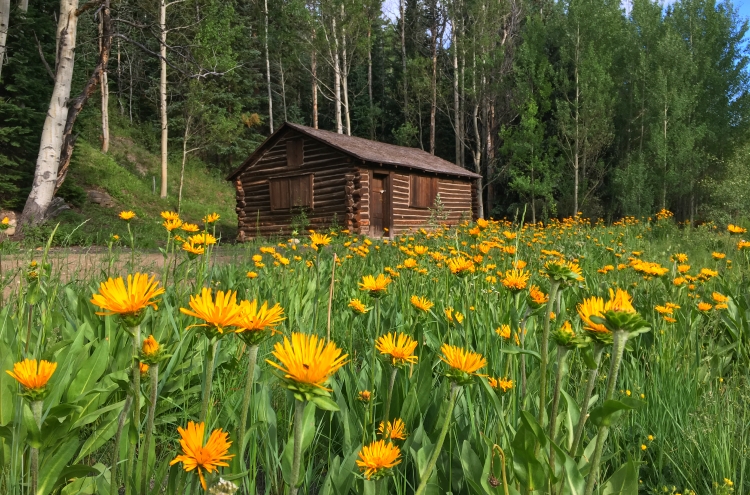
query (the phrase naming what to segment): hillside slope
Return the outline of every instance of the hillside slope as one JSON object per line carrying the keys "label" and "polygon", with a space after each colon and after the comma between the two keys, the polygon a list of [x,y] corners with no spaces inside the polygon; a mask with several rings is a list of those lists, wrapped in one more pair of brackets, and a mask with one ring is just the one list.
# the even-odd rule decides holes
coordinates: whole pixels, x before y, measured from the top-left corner
{"label": "hillside slope", "polygon": [[[69,245],[105,245],[113,233],[127,239],[127,225],[117,217],[121,210],[133,210],[137,216],[131,223],[138,247],[153,248],[164,244],[166,236],[159,213],[166,210],[177,211],[181,161],[181,157],[170,157],[169,170],[168,198],[159,198],[160,158],[123,132],[112,136],[109,153],[105,155],[90,143],[81,139],[77,143],[68,177],[60,192],[70,209],[63,212],[43,226],[26,230],[27,241],[35,242],[44,240],[59,221],[60,225],[55,243]],[[180,213],[185,221],[198,224],[206,213],[217,212],[221,217],[216,228],[225,242],[235,240],[237,223],[234,187],[220,175],[210,170],[200,160],[191,159],[186,163]]]}

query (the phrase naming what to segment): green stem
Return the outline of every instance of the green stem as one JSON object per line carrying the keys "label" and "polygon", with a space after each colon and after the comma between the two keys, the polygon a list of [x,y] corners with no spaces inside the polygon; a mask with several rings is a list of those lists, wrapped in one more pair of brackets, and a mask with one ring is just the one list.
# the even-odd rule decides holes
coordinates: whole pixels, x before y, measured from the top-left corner
{"label": "green stem", "polygon": [[149,476],[148,464],[149,458],[150,445],[153,433],[155,416],[156,404],[158,396],[158,370],[159,366],[158,363],[152,365],[149,370],[150,380],[150,401],[147,419],[147,423],[144,442],[141,449],[143,453],[142,457],[141,476],[141,495],[147,495],[147,487]]}
{"label": "green stem", "polygon": [[595,387],[602,356],[605,347],[603,343],[594,342],[593,357],[596,367],[589,371],[589,376],[581,407],[579,419],[575,432],[573,443],[569,452],[571,456],[575,456],[582,437],[586,420],[587,419],[589,403]]}
{"label": "green stem", "polygon": [[547,369],[548,365],[548,346],[551,314],[560,283],[559,281],[553,280],[551,283],[547,306],[546,310],[546,314],[541,344],[540,384],[539,397],[539,423],[543,426],[546,408]]}
{"label": "green stem", "polygon": [[[30,452],[30,475],[31,479],[30,494],[37,494],[39,465],[39,452],[38,448],[31,447]],[[30,403],[35,422],[39,430],[41,430],[41,421],[42,417],[43,401],[37,400]]]}
{"label": "green stem", "polygon": [[206,357],[206,361],[205,378],[201,410],[199,421],[204,423],[206,420],[211,394],[216,350],[218,340],[212,340],[209,346],[208,353]]}
{"label": "green stem", "polygon": [[303,401],[296,400],[295,405],[293,458],[291,480],[290,495],[296,495],[298,491],[300,469],[301,463],[302,422],[306,403]]}
{"label": "green stem", "polygon": [[[555,442],[557,430],[557,416],[559,405],[562,378],[564,373],[565,362],[569,349],[564,346],[557,345],[557,369],[553,395],[552,409],[550,415],[550,439]],[[549,457],[550,465],[550,471],[554,476],[555,468],[555,453],[554,448],[551,444]],[[554,494],[554,486],[549,492]]]}
{"label": "green stem", "polygon": [[117,482],[117,471],[119,463],[120,449],[120,444],[124,427],[125,421],[132,405],[133,401],[133,394],[128,394],[123,408],[118,419],[118,425],[114,441],[114,448],[110,473],[111,473],[110,480],[110,492],[115,493]]}
{"label": "green stem", "polygon": [[[613,332],[613,352],[606,392],[605,400],[610,400],[613,395],[619,370],[629,333],[623,330],[617,330]],[[599,466],[603,449],[604,442],[608,432],[608,426],[602,425],[598,430],[596,447],[591,462],[591,468],[584,493],[584,495],[590,495],[593,493],[594,485],[598,476]]]}
{"label": "green stem", "polygon": [[441,432],[432,454],[424,472],[421,475],[421,480],[419,486],[414,495],[423,495],[426,491],[427,485],[438,459],[443,443],[448,432],[453,414],[453,410],[455,405],[460,386],[452,382],[451,387],[450,401]]}
{"label": "green stem", "polygon": [[[137,432],[140,428],[140,376],[139,355],[141,344],[141,335],[140,324],[131,328],[133,349],[132,379],[133,391],[133,416],[132,420]],[[128,481],[134,478],[134,472],[136,452],[136,445],[129,449],[128,457],[125,488],[126,488],[126,495],[132,494],[132,484]]]}
{"label": "green stem", "polygon": [[242,406],[240,424],[239,424],[237,440],[239,444],[240,460],[244,468],[244,439],[246,428],[247,418],[253,389],[254,377],[254,372],[256,365],[259,346],[257,345],[251,345],[248,351],[248,368]]}
{"label": "green stem", "polygon": [[394,366],[391,374],[389,386],[382,421],[385,422],[389,420],[389,414],[390,406],[392,398],[392,394],[398,370],[398,368]]}

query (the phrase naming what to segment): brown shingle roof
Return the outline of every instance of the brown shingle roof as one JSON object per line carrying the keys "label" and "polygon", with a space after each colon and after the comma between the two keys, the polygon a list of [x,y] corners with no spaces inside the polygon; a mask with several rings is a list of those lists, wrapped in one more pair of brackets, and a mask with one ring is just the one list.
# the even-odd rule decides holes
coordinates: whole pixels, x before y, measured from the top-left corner
{"label": "brown shingle roof", "polygon": [[245,163],[228,177],[229,181],[234,178],[249,164],[254,162],[255,155],[264,148],[266,143],[270,142],[274,136],[278,135],[286,129],[290,128],[322,142],[347,154],[367,162],[426,171],[441,174],[471,178],[480,178],[480,175],[417,148],[404,147],[318,129],[287,122],[275,132]]}

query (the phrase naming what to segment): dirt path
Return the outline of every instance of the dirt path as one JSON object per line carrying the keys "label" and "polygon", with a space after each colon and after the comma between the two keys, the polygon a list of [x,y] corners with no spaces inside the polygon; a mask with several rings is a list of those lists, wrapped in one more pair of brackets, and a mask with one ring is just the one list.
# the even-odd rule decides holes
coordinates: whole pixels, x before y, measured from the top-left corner
{"label": "dirt path", "polygon": [[[48,261],[51,266],[51,277],[65,283],[75,280],[105,280],[111,258],[106,249],[95,247],[93,248],[70,248],[49,250]],[[33,260],[40,262],[43,254],[41,249],[24,253],[2,256],[0,265],[2,276],[0,284],[4,278],[7,284],[3,288],[3,299],[6,300],[10,293],[16,290],[29,268],[29,263]],[[152,273],[158,276],[162,273],[164,259],[159,251],[136,251],[135,256],[135,265],[140,272]],[[214,252],[214,262],[223,263],[240,263],[246,256],[246,250],[234,248],[219,249]],[[130,251],[121,250],[112,255],[112,268],[110,272],[113,276],[126,274],[130,261]]]}

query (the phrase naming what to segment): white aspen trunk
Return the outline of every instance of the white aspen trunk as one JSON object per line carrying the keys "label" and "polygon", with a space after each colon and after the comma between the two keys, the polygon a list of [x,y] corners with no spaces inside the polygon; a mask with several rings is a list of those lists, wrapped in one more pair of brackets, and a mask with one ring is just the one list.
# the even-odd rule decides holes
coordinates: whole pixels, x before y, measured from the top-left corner
{"label": "white aspen trunk", "polygon": [[273,110],[273,105],[270,70],[270,64],[268,46],[268,28],[269,24],[268,15],[268,4],[267,0],[264,0],[265,31],[264,44],[265,53],[266,71],[268,102],[269,124],[271,133],[274,133]]}
{"label": "white aspen trunk", "polygon": [[579,169],[580,165],[579,158],[580,149],[579,132],[579,120],[580,114],[579,110],[580,98],[579,71],[578,73],[580,30],[579,27],[577,32],[576,49],[575,78],[576,95],[575,98],[575,114],[574,165],[574,203],[573,214],[574,218],[578,214],[579,206],[578,202],[579,192]]}
{"label": "white aspen trunk", "polygon": [[405,0],[399,0],[399,7],[401,22],[401,49],[402,55],[403,77],[403,86],[404,108],[405,122],[408,122],[408,89],[407,66],[407,60],[405,38],[405,5],[404,7]]}
{"label": "white aspen trunk", "polygon": [[666,209],[667,174],[668,170],[667,157],[667,122],[668,106],[665,98],[664,112],[663,119],[663,153],[664,157],[663,166],[663,175],[662,196],[661,201],[662,205],[662,209]]}
{"label": "white aspen trunk", "polygon": [[347,57],[346,28],[344,22],[344,17],[345,15],[343,2],[341,6],[342,30],[342,80],[343,104],[346,127],[346,134],[351,137],[351,126],[348,97],[348,77],[349,69]]}
{"label": "white aspen trunk", "polygon": [[28,10],[28,0],[19,0],[19,4],[18,5],[19,9],[23,12],[27,12]]}
{"label": "white aspen trunk", "polygon": [[[313,49],[311,56],[312,89],[312,114],[313,128],[318,129],[318,91],[317,68],[317,58],[315,49]],[[314,32],[313,34],[313,40],[314,38]]]}
{"label": "white aspen trunk", "polygon": [[160,0],[160,92],[161,142],[161,177],[160,198],[166,198],[168,190],[168,129],[167,106],[167,65],[166,61],[167,51],[166,7],[167,8],[166,0]]}
{"label": "white aspen trunk", "polygon": [[437,49],[438,39],[437,32],[438,26],[436,1],[434,2],[435,6],[433,13],[434,20],[432,28],[431,43],[432,52],[431,55],[432,67],[431,82],[430,123],[430,153],[434,156],[436,143],[435,140],[436,114],[437,100],[436,90],[437,84]]}
{"label": "white aspen trunk", "polygon": [[0,79],[2,74],[2,69],[4,62],[6,50],[7,35],[9,24],[9,16],[11,7],[10,0],[0,0]]}
{"label": "white aspen trunk", "polygon": [[118,37],[117,44],[117,66],[116,70],[117,76],[117,96],[118,104],[120,115],[124,115],[124,107],[122,101],[122,84],[121,80],[122,76],[121,59],[120,43],[120,39]]}
{"label": "white aspen trunk", "polygon": [[[371,25],[369,25],[367,34],[368,42],[368,90],[370,113],[370,137],[373,141],[375,138],[374,108],[373,93],[372,59],[372,48]],[[367,20],[371,24],[371,20]]]}
{"label": "white aspen trunk", "polygon": [[461,150],[460,127],[460,112],[459,89],[458,49],[456,45],[457,38],[456,33],[456,20],[457,16],[455,14],[453,24],[451,27],[451,46],[453,53],[453,76],[454,104],[455,147],[455,164],[461,166]]}
{"label": "white aspen trunk", "polygon": [[78,0],[61,0],[60,13],[57,30],[58,60],[55,77],[55,83],[41,137],[33,184],[22,213],[21,223],[36,224],[44,221],[48,206],[53,198],[57,177],[64,128],[68,111],[67,103],[70,95],[73,72],[76,41]]}
{"label": "white aspen trunk", "polygon": [[[462,47],[461,56],[459,61],[460,67],[459,103],[460,112],[458,117],[460,154],[459,157],[461,166],[465,166],[465,151],[466,147],[465,142],[466,133],[465,114],[466,103],[465,102],[465,75],[466,55]],[[462,38],[464,34],[464,23],[460,21],[460,37]],[[458,11],[461,11],[462,4],[459,2],[460,7]],[[482,205],[481,200],[479,205]],[[481,179],[479,183],[481,184]]]}
{"label": "white aspen trunk", "polygon": [[285,86],[285,76],[283,66],[281,59],[279,59],[279,69],[281,78],[280,80],[281,84],[282,96],[282,106],[284,115],[284,119],[285,123],[288,119],[286,101]]}
{"label": "white aspen trunk", "polygon": [[190,135],[189,133],[191,121],[191,114],[188,114],[185,121],[185,129],[183,139],[183,151],[181,168],[179,185],[178,194],[178,200],[177,213],[179,214],[181,210],[181,205],[182,195],[184,180],[184,173],[187,155],[188,155],[187,145]]}
{"label": "white aspen trunk", "polygon": [[[101,101],[102,133],[102,140],[101,151],[106,154],[108,152],[109,144],[109,124],[108,111],[109,95],[107,71],[106,69],[101,72],[100,79]],[[100,40],[99,44],[101,52],[102,47],[103,25],[103,17],[100,15],[99,32]]]}
{"label": "white aspen trunk", "polygon": [[335,16],[332,19],[332,32],[334,40],[334,85],[335,107],[335,114],[337,129],[337,133],[343,134],[343,130],[341,102],[341,68],[339,58],[339,47],[338,36],[336,28],[336,21]]}

